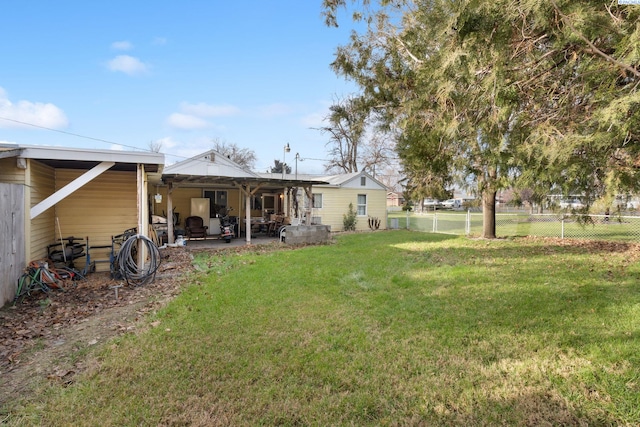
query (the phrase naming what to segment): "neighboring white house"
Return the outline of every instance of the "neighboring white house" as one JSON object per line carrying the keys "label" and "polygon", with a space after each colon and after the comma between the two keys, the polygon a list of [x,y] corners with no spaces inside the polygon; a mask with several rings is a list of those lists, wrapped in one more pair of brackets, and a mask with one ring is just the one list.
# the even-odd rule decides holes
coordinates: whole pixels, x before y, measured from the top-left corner
{"label": "neighboring white house", "polygon": [[299,178],[311,181],[315,180],[326,182],[325,184],[317,184],[313,186],[313,193],[311,202],[306,196],[300,206],[300,210],[311,209],[312,222],[330,225],[332,231],[342,231],[344,215],[348,213],[350,203],[357,214],[356,230],[369,230],[369,218],[378,219],[380,229],[387,229],[387,187],[364,171],[352,173],[325,176],[303,175],[298,175]]}

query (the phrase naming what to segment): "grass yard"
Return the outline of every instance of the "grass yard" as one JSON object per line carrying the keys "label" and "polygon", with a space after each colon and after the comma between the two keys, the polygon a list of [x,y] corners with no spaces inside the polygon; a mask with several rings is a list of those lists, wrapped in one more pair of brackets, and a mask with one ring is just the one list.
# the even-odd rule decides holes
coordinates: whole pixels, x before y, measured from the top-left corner
{"label": "grass yard", "polygon": [[[594,216],[591,222],[581,223],[574,218],[569,216],[562,222],[559,214],[531,215],[523,213],[497,213],[496,218],[496,236],[501,237],[529,236],[548,237],[583,238],[635,242],[640,242],[640,216],[627,216],[621,217],[613,215],[605,222],[603,216]],[[408,217],[409,229],[419,231],[435,231],[446,234],[465,235],[467,231],[466,227],[467,215],[466,211],[457,211],[443,210],[437,212],[435,216],[431,213],[423,214],[410,213]],[[483,222],[482,213],[474,212],[470,215],[469,234],[473,236],[478,236],[482,234]],[[407,212],[395,212],[389,214],[389,219],[397,220],[399,228],[403,229],[407,228]]]}
{"label": "grass yard", "polygon": [[22,402],[5,415],[8,425],[208,425],[639,425],[640,421],[640,251],[634,245],[579,242],[572,245],[557,240],[523,239],[489,241],[401,231],[338,235],[335,244],[290,250],[200,255],[195,261],[207,271],[166,308],[144,322],[149,326],[104,346],[95,356],[92,368],[69,387],[45,385],[37,401]]}

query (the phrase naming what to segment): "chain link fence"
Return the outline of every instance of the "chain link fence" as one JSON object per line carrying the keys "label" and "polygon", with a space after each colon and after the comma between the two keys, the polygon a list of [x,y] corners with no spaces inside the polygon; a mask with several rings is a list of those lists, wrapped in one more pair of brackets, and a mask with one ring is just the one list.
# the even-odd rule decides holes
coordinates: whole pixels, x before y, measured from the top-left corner
{"label": "chain link fence", "polygon": [[[536,214],[516,213],[496,213],[496,237],[530,236],[624,241],[640,241],[640,216],[606,215]],[[389,214],[388,228],[393,229],[401,228],[419,231],[459,235],[482,235],[483,214],[474,212],[436,212],[434,213],[405,213]]]}

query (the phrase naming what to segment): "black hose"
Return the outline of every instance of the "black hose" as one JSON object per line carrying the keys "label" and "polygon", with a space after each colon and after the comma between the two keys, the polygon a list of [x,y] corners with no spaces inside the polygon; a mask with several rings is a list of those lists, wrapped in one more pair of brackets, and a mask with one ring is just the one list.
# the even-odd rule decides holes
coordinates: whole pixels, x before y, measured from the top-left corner
{"label": "black hose", "polygon": [[[160,257],[158,248],[154,242],[143,235],[138,234],[128,238],[122,245],[116,260],[120,273],[125,279],[128,285],[141,285],[153,281],[157,270],[160,264]],[[138,266],[137,259],[138,241],[141,241],[145,244],[147,256],[142,267]]]}

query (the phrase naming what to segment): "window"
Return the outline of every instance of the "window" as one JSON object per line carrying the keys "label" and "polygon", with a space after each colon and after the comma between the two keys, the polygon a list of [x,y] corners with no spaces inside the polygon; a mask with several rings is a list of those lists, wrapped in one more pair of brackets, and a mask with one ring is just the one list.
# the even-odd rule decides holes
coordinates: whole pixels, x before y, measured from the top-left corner
{"label": "window", "polygon": [[362,186],[366,186],[366,177],[362,176],[364,177],[361,177],[360,181],[360,185]]}
{"label": "window", "polygon": [[365,194],[359,194],[357,197],[357,215],[360,216],[366,216],[367,214],[367,195]]}
{"label": "window", "polygon": [[227,190],[204,190],[204,197],[209,199],[210,205],[210,213],[211,217],[215,217],[219,214],[224,215],[227,213],[227,209],[228,205],[227,200]]}
{"label": "window", "polygon": [[313,193],[312,196],[313,197],[312,206],[314,208],[322,208],[323,206],[323,200],[322,193]]}
{"label": "window", "polygon": [[262,210],[262,200],[261,196],[256,196],[254,195],[251,199],[251,209],[254,210]]}

